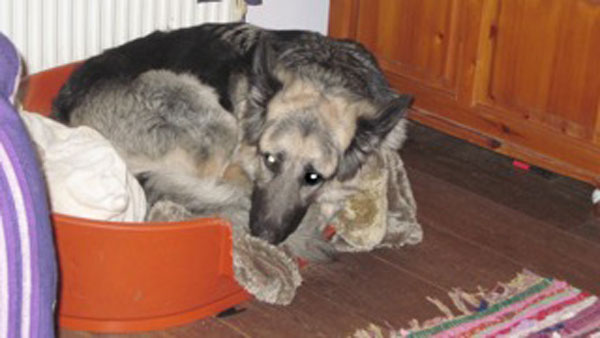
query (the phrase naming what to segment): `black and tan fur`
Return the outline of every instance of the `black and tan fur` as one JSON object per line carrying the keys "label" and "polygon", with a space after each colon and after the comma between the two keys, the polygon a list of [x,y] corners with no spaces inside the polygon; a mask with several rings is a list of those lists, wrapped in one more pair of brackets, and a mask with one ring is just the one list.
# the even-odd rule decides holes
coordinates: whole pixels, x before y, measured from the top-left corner
{"label": "black and tan fur", "polygon": [[[210,24],[169,32],[158,32],[110,50],[85,62],[64,86],[54,104],[55,116],[70,125],[88,125],[99,130],[115,145],[144,186],[151,203],[166,198],[182,205],[195,213],[224,210],[233,207],[248,207],[251,233],[274,243],[280,243],[295,231],[310,205],[321,200],[335,198],[335,187],[353,178],[368,156],[382,147],[399,148],[404,136],[404,109],[410,105],[411,98],[392,91],[372,55],[358,43],[331,39],[315,33],[303,31],[272,31],[241,23],[228,24]],[[248,178],[246,187],[239,173]]]}

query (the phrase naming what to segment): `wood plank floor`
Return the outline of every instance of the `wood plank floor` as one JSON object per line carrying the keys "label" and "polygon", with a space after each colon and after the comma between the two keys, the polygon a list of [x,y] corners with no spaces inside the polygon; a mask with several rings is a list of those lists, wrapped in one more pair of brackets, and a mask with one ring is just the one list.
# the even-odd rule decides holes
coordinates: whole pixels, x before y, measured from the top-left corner
{"label": "wood plank floor", "polygon": [[600,294],[600,223],[593,215],[590,199],[592,186],[543,171],[523,171],[513,168],[510,159],[482,149],[414,123],[410,128],[409,139],[402,152],[418,205],[420,221],[424,228],[425,237],[422,244],[397,250],[381,250],[370,253],[342,255],[337,261],[322,265],[311,265],[303,271],[305,281],[292,305],[283,307],[251,302],[241,306],[245,311],[227,318],[212,318],[170,330],[133,335],[105,335],[61,330],[60,337],[345,337],[372,323],[392,329],[403,327],[413,318],[424,320],[440,314],[425,298],[431,296],[446,300],[446,292],[454,287],[472,289],[478,286],[489,288],[499,281],[507,281],[524,268],[545,276],[551,276],[566,280],[581,288]]}

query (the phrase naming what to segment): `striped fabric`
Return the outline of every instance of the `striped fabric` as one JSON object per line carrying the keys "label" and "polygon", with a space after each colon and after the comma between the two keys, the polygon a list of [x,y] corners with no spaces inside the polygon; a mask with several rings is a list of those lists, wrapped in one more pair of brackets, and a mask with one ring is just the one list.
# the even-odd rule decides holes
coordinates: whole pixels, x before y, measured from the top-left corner
{"label": "striped fabric", "polygon": [[12,43],[0,32],[0,338],[7,337],[54,337],[53,309],[56,297],[57,273],[46,191],[32,144],[12,102],[19,73],[20,61]]}
{"label": "striped fabric", "polygon": [[469,294],[459,290],[452,291],[450,295],[456,306],[465,314],[458,316],[452,315],[446,306],[439,306],[445,309],[446,316],[431,320],[421,325],[413,322],[413,327],[396,333],[397,337],[583,337],[600,336],[600,302],[596,296],[580,290],[565,282],[537,276],[530,272],[525,271],[508,284],[501,284],[494,290],[487,293]]}

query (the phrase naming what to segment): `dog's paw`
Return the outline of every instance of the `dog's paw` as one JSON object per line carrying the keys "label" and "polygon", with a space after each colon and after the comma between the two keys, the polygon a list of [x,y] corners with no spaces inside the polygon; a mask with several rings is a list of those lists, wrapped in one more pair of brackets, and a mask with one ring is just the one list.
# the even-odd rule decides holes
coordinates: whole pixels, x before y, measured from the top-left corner
{"label": "dog's paw", "polygon": [[329,222],[325,212],[323,212],[321,204],[313,204],[309,209],[297,229],[280,245],[290,256],[299,258],[309,262],[317,262],[322,263],[334,260],[337,252],[336,248],[332,244],[326,229]]}
{"label": "dog's paw", "polygon": [[174,222],[181,221],[192,218],[192,214],[183,206],[169,200],[160,200],[153,205],[148,212],[146,220],[150,222]]}
{"label": "dog's paw", "polygon": [[250,293],[259,300],[273,304],[286,305],[290,304],[295,295],[296,289],[301,283],[302,280],[299,272],[298,263],[279,248],[269,244],[263,240],[252,237],[247,234],[241,234],[234,240],[233,257],[233,265],[236,280]]}

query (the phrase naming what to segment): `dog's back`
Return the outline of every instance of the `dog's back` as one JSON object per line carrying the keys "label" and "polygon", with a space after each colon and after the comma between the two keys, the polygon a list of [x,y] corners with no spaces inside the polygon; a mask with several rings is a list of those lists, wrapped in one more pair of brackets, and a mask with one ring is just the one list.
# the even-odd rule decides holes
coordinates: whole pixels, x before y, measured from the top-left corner
{"label": "dog's back", "polygon": [[229,23],[227,24],[208,24],[167,32],[158,31],[151,34],[106,51],[99,55],[91,58],[75,71],[60,92],[53,105],[55,117],[64,122],[69,122],[71,112],[88,93],[90,89],[103,82],[129,82],[141,74],[150,70],[163,69],[179,73],[188,73],[198,77],[201,81],[215,89],[224,108],[228,110],[233,109],[229,92],[232,75],[239,73],[246,73],[251,67],[253,53],[261,36],[265,34],[274,34],[284,39],[289,39],[305,33],[297,31],[270,32],[245,23]]}
{"label": "dog's back", "polygon": [[[227,43],[218,37],[223,35],[222,30],[226,28],[233,31],[247,26],[240,24],[230,24],[226,25],[212,24],[188,28],[171,32],[156,32],[109,50],[86,61],[72,75],[60,92],[54,103],[54,113],[57,118],[65,122],[69,122],[71,111],[80,104],[89,91],[100,83],[111,82],[129,82],[141,74],[150,70],[163,69],[179,73],[191,73],[207,84],[216,89],[220,97],[227,98],[226,92],[228,85],[227,81],[233,71],[246,67],[247,60],[241,50],[234,49]],[[230,102],[225,102],[224,106],[230,107]]]}
{"label": "dog's back", "polygon": [[[253,59],[258,43],[262,39],[267,40],[283,67],[302,72],[309,76],[320,77],[322,81],[338,81],[331,84],[340,86],[340,79],[346,88],[361,95],[368,96],[382,101],[389,100],[391,92],[373,57],[359,44],[349,41],[338,41],[311,32],[295,30],[280,31],[263,29],[244,23],[228,23],[226,24],[207,24],[169,32],[156,32],[109,50],[88,60],[76,70],[60,91],[53,105],[53,111],[56,118],[64,122],[69,122],[71,112],[88,93],[90,89],[103,82],[117,81],[126,83],[149,70],[164,69],[179,73],[190,73],[217,91],[221,105],[227,110],[233,110],[231,81],[235,74],[247,74],[251,71]],[[337,79],[330,80],[335,72]],[[326,70],[320,75],[318,69]]]}

